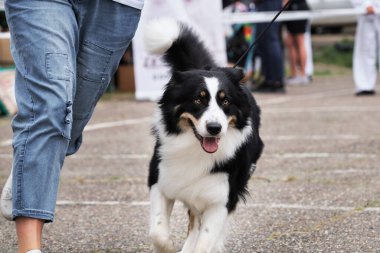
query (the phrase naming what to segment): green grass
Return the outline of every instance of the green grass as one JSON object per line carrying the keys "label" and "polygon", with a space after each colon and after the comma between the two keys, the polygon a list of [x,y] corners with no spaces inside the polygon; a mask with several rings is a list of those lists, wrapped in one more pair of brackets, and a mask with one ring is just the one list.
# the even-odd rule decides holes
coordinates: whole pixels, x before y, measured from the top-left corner
{"label": "green grass", "polygon": [[[314,63],[322,63],[326,64],[339,66],[341,67],[352,68],[352,64],[353,52],[352,48],[354,42],[351,40],[345,39],[340,42],[334,45],[325,45],[314,49]],[[317,73],[320,75],[329,75],[328,71],[323,73]],[[339,48],[344,48],[344,50],[339,50]]]}
{"label": "green grass", "polygon": [[324,69],[320,70],[315,70],[314,72],[314,76],[328,76],[332,75],[332,71],[328,69]]}

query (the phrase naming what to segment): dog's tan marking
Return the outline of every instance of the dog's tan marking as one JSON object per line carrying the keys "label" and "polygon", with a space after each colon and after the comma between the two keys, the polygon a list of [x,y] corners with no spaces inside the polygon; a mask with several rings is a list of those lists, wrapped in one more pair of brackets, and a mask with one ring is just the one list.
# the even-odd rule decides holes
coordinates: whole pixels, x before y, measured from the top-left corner
{"label": "dog's tan marking", "polygon": [[190,123],[189,125],[189,120],[184,118],[181,118],[178,124],[179,128],[182,128],[180,129],[185,130],[191,127]]}
{"label": "dog's tan marking", "polygon": [[[180,122],[179,120],[178,125],[181,129],[185,130],[185,129],[190,127],[190,125],[187,119],[180,117]],[[174,107],[174,111],[176,112],[178,110],[179,106],[180,105],[178,105]]]}
{"label": "dog's tan marking", "polygon": [[230,116],[228,119],[228,124],[231,126],[235,126],[236,124],[237,119],[236,116]]}
{"label": "dog's tan marking", "polygon": [[182,119],[191,120],[191,122],[195,125],[193,126],[197,126],[199,122],[194,116],[189,113],[185,112],[186,113],[181,114],[180,118]]}
{"label": "dog's tan marking", "polygon": [[188,227],[188,231],[187,235],[189,235],[191,231],[192,231],[194,227],[195,217],[190,210],[188,210],[189,222]]}
{"label": "dog's tan marking", "polygon": [[226,96],[225,92],[223,91],[222,90],[219,94],[219,98],[222,99],[224,99]]}
{"label": "dog's tan marking", "polygon": [[200,95],[202,98],[206,96],[206,92],[205,91],[202,91],[201,90]]}

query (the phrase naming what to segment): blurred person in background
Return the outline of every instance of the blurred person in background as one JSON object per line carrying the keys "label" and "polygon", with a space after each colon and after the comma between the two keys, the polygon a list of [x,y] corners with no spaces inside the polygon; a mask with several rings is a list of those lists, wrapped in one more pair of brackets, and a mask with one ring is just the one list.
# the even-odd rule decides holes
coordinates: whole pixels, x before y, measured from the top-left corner
{"label": "blurred person in background", "polygon": [[314,71],[313,52],[312,44],[311,31],[311,23],[309,19],[307,26],[305,34],[304,33],[305,39],[305,45],[307,58],[306,61],[305,72],[308,77],[310,82],[312,82],[313,78]]}
{"label": "blurred person in background", "polygon": [[[310,80],[306,72],[307,56],[306,44],[305,39],[305,34],[307,30],[308,24],[308,20],[295,20],[293,21],[288,21],[284,22],[287,29],[285,44],[288,51],[288,56],[290,68],[290,77],[286,80],[286,84],[292,85],[295,84],[308,84]],[[289,6],[287,10],[290,11],[304,11],[310,9],[307,4],[306,0],[293,0]],[[285,5],[289,0],[284,0],[283,4]]]}
{"label": "blurred person in background", "polygon": [[365,13],[358,18],[354,50],[353,63],[353,76],[356,88],[356,95],[360,96],[365,95],[375,95],[375,90],[377,75],[377,65],[379,57],[380,37],[380,0],[352,0],[354,7]]}
{"label": "blurred person in background", "polygon": [[[227,56],[228,62],[232,65],[236,63],[254,41],[254,36],[255,24],[249,23],[238,23],[231,26],[225,26],[227,52]],[[254,4],[252,0],[246,0],[244,1],[236,0],[229,5],[225,6],[223,11],[229,13],[239,13],[254,12]],[[253,59],[254,51],[252,48],[243,59],[239,62],[238,66],[244,69],[247,81],[251,78],[253,70]]]}
{"label": "blurred person in background", "polygon": [[[255,53],[261,60],[262,74],[264,78],[263,82],[252,89],[252,91],[257,92],[285,93],[284,78],[284,71],[283,50],[281,41],[280,22],[275,22],[260,39],[257,44]],[[256,8],[257,12],[264,11],[273,11],[278,12],[282,7],[282,0],[255,0]],[[268,23],[258,23],[256,27],[256,37],[267,27]]]}

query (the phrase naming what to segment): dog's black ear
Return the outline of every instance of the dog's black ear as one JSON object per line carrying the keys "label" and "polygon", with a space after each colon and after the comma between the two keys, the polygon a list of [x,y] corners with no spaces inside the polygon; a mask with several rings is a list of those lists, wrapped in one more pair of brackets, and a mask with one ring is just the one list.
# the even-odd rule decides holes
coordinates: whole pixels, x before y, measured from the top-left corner
{"label": "dog's black ear", "polygon": [[245,76],[244,71],[242,68],[235,68],[229,67],[231,68],[222,68],[222,70],[233,83],[239,84],[239,82],[243,80]]}

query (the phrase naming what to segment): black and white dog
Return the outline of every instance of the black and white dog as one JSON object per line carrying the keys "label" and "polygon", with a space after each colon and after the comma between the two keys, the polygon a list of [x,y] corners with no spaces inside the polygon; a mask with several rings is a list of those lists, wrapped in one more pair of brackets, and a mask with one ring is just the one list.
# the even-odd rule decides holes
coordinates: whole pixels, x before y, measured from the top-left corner
{"label": "black and white dog", "polygon": [[206,253],[223,251],[224,234],[229,216],[235,209],[239,199],[245,200],[248,181],[262,152],[263,144],[259,136],[260,110],[248,89],[238,82],[244,77],[240,69],[219,67],[218,68],[200,40],[188,27],[173,20],[159,20],[148,25],[145,34],[145,45],[149,52],[164,55],[163,59],[171,67],[172,75],[159,102],[154,127],[156,142],[150,166],[148,182],[150,189],[151,212],[150,223],[150,235],[153,241],[155,252],[177,252],[169,234],[169,219],[175,200],[181,201],[187,207],[190,221],[188,236],[181,253]]}

